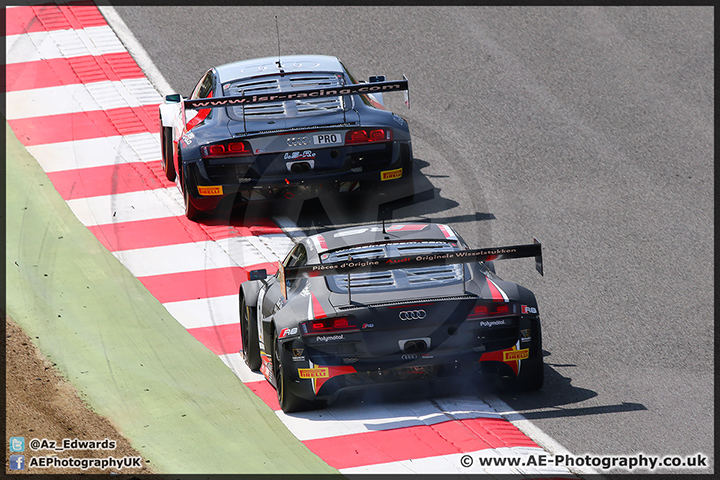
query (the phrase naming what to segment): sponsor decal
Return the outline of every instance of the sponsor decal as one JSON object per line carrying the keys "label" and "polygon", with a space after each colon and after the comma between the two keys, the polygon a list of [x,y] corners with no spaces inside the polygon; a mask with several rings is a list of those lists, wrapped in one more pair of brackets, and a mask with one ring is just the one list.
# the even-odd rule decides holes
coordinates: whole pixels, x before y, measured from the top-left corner
{"label": "sponsor decal", "polygon": [[537,314],[537,309],[534,307],[529,306],[525,305],[521,305],[521,313],[524,314]]}
{"label": "sponsor decal", "polygon": [[385,230],[389,232],[392,231],[420,231],[428,227],[428,224],[403,224],[401,225],[391,225]]}
{"label": "sponsor decal", "polygon": [[293,349],[293,355],[298,357],[303,355],[304,351],[304,349]]}
{"label": "sponsor decal", "polygon": [[306,150],[302,152],[297,151],[290,153],[284,153],[284,160],[300,160],[315,159],[316,154],[310,150]]}
{"label": "sponsor decal", "polygon": [[499,319],[497,320],[481,321],[479,322],[479,326],[484,327],[489,327],[507,325],[511,324],[510,320],[503,319]]}
{"label": "sponsor decal", "polygon": [[203,196],[216,196],[223,195],[223,186],[198,186],[198,193]]}
{"label": "sponsor decal", "polygon": [[[395,268],[411,268],[415,266],[428,266],[432,264],[446,264],[469,263],[475,261],[484,261],[490,256],[498,256],[498,258],[522,258],[542,255],[540,244],[522,245],[510,247],[456,251],[439,254],[408,256],[371,260],[345,261],[327,264],[311,264],[294,267],[288,267],[286,274],[293,278],[304,276],[332,275],[342,273],[348,270],[359,271],[367,271],[373,267],[380,266],[380,271],[391,270]],[[509,302],[506,294],[502,292],[493,283],[493,300]],[[396,262],[409,257],[409,261],[397,263]],[[488,284],[492,283],[488,278]]]}
{"label": "sponsor decal", "polygon": [[520,331],[521,335],[521,341],[525,342],[531,340],[531,330],[529,329],[523,329]]}
{"label": "sponsor decal", "polygon": [[528,348],[520,350],[503,351],[503,361],[505,362],[519,360],[523,360],[529,358],[529,349]]}
{"label": "sponsor decal", "polygon": [[399,169],[390,170],[381,172],[381,181],[392,180],[397,179],[402,177],[402,173],[403,169],[399,167]]}
{"label": "sponsor decal", "polygon": [[315,367],[311,368],[299,368],[298,371],[299,377],[303,379],[328,378],[329,378],[329,372],[328,368],[324,367]]}
{"label": "sponsor decal", "polygon": [[358,361],[358,358],[356,357],[346,357],[348,358],[343,358],[343,363],[346,364],[352,364]]}
{"label": "sponsor decal", "polygon": [[322,336],[318,336],[317,335],[316,340],[320,342],[328,342],[333,341],[344,340],[345,339],[344,334],[338,334],[336,335]]}
{"label": "sponsor decal", "polygon": [[277,93],[273,95],[251,95],[216,98],[185,100],[184,104],[186,108],[201,108],[229,106],[276,101],[297,100],[320,97],[392,91],[403,91],[408,89],[408,84],[407,80],[399,80],[369,84],[349,85],[341,88],[327,89],[317,89],[289,92]]}
{"label": "sponsor decal", "polygon": [[369,329],[374,328],[375,325],[371,323],[365,323],[362,325],[362,329]]}
{"label": "sponsor decal", "polygon": [[194,138],[195,138],[195,134],[192,132],[186,132],[181,136],[181,140],[186,146],[190,146],[191,145]]}

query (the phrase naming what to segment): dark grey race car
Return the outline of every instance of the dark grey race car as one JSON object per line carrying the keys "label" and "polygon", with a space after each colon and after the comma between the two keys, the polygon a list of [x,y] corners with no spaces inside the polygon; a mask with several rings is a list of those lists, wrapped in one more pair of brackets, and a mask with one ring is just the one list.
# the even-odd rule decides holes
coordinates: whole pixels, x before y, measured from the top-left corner
{"label": "dark grey race car", "polygon": [[264,270],[252,271],[239,290],[241,332],[244,358],[251,370],[259,370],[276,389],[282,411],[289,412],[318,408],[340,388],[376,382],[486,373],[494,373],[507,378],[518,390],[539,390],[544,381],[540,321],[535,296],[528,289],[502,280],[494,273],[493,260],[534,256],[537,270],[542,274],[542,256],[540,243],[472,251],[448,225],[420,223],[397,223],[339,229],[307,237],[295,245],[273,277]]}
{"label": "dark grey race car", "polygon": [[336,57],[316,55],[295,55],[254,59],[219,66],[206,71],[188,99],[176,94],[168,95],[159,109],[163,169],[168,179],[177,183],[183,193],[187,218],[196,219],[202,212],[213,210],[225,199],[236,205],[256,200],[286,199],[365,190],[373,193],[383,189],[398,198],[413,195],[411,139],[407,122],[401,117],[383,108],[383,93],[408,90],[408,80],[386,81],[384,76],[372,76],[366,84],[356,80]]}

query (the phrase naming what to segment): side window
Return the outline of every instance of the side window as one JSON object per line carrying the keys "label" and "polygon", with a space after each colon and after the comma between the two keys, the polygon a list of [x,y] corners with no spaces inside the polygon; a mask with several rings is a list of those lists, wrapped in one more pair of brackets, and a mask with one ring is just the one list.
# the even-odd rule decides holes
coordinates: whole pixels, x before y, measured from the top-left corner
{"label": "side window", "polygon": [[[301,266],[307,264],[307,252],[303,244],[297,244],[286,258],[284,264],[285,267],[292,267]],[[290,279],[286,280],[286,284],[288,288],[293,288],[297,287],[302,279],[298,278],[296,279]]]}
{"label": "side window", "polygon": [[211,69],[206,74],[200,82],[196,86],[190,98],[192,99],[207,98],[213,96],[213,89],[215,81],[215,77]]}

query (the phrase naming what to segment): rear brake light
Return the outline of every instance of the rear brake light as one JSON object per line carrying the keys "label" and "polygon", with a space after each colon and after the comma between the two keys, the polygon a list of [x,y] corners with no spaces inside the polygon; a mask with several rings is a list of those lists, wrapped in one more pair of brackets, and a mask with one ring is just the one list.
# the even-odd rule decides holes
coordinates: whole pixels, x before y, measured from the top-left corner
{"label": "rear brake light", "polygon": [[353,319],[346,317],[330,317],[319,320],[306,321],[301,323],[302,335],[309,335],[333,333],[359,331],[359,327],[355,324]]}
{"label": "rear brake light", "polygon": [[248,141],[229,141],[211,145],[202,146],[200,150],[202,158],[220,158],[237,156],[250,155],[254,154]]}
{"label": "rear brake light", "polygon": [[508,304],[500,302],[493,302],[486,304],[480,304],[475,306],[468,315],[467,319],[477,319],[487,317],[513,314],[513,308]]}
{"label": "rear brake light", "polygon": [[388,129],[379,128],[375,129],[358,129],[347,131],[345,144],[357,144],[378,142],[391,141],[392,139],[392,130]]}

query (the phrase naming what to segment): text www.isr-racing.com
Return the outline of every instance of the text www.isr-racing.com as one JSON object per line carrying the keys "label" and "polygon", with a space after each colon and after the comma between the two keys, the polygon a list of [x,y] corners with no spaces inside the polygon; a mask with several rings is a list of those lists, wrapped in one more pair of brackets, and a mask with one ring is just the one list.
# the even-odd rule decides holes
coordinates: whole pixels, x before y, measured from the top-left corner
{"label": "text www.isr-racing.com", "polygon": [[589,467],[602,470],[619,469],[633,470],[638,469],[654,470],[660,468],[708,468],[708,457],[700,453],[689,456],[654,456],[640,453],[636,455],[574,455],[560,454],[556,455],[544,454],[534,454],[511,457],[493,457],[464,455],[460,459],[461,466],[468,468],[474,467],[563,467],[567,468],[580,467]]}

